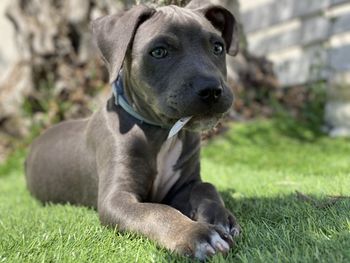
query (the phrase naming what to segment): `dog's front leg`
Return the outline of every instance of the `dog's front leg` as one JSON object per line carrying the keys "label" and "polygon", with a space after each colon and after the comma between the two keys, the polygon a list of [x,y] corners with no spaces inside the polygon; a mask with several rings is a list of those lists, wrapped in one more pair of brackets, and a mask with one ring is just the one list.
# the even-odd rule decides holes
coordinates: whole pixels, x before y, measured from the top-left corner
{"label": "dog's front leg", "polygon": [[231,212],[227,209],[226,209],[223,201],[214,186],[209,183],[197,182],[192,188],[190,194],[190,204],[191,208],[190,217],[195,220],[199,222],[204,222],[215,225],[223,229],[227,233],[233,236],[238,236],[240,232],[240,228],[235,218]]}
{"label": "dog's front leg", "polygon": [[[174,208],[163,204],[142,202],[140,195],[129,189],[133,188],[135,191],[139,182],[129,180],[123,180],[127,177],[118,178],[119,184],[110,176],[102,176],[100,178],[100,189],[98,205],[98,212],[102,224],[117,228],[123,231],[130,231],[142,234],[158,242],[165,247],[180,254],[190,256],[202,260],[209,256],[213,255],[217,252],[224,252],[228,251],[226,236],[214,226],[205,223],[195,222]],[[121,170],[119,166],[115,174]],[[127,169],[122,169],[124,173]],[[132,175],[128,178],[133,178]]]}

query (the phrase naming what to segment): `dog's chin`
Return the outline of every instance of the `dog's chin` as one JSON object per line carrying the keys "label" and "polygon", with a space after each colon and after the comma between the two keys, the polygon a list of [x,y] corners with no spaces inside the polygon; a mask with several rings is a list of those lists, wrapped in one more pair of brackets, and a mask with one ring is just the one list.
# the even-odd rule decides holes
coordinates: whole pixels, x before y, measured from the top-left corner
{"label": "dog's chin", "polygon": [[224,114],[219,114],[221,115],[207,116],[194,116],[184,128],[186,130],[194,132],[203,132],[208,131],[214,128],[219,122],[222,119],[223,115]]}
{"label": "dog's chin", "polygon": [[[210,130],[213,129],[226,114],[227,112],[223,113],[216,113],[200,115],[193,115],[190,121],[185,125],[183,129],[188,131],[195,132],[205,132]],[[163,113],[158,115],[163,121],[164,124],[170,126],[174,125],[180,118],[186,117],[190,117],[191,116],[186,116],[182,114],[181,117],[177,117],[173,116],[171,117],[168,115]]]}

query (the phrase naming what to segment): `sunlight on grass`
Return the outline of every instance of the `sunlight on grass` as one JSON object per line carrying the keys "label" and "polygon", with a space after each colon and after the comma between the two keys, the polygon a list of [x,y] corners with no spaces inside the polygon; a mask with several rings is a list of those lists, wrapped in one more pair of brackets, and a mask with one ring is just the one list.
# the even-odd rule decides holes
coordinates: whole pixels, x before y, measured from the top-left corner
{"label": "sunlight on grass", "polygon": [[[233,211],[239,220],[244,232],[237,242],[237,246],[225,259],[221,256],[213,257],[213,262],[350,262],[350,199],[345,197],[350,196],[350,141],[343,139],[333,139],[311,133],[301,127],[284,126],[276,121],[257,121],[245,124],[235,124],[229,132],[207,143],[202,152],[202,172],[204,180],[214,183],[221,193],[229,209]],[[6,164],[0,167],[0,262],[185,262],[182,258],[174,256],[147,239],[133,234],[121,234],[115,231],[101,226],[95,211],[82,207],[75,207],[68,205],[51,205],[43,206],[30,196],[25,187],[23,172],[23,162],[26,151],[22,150],[15,153]],[[299,199],[295,191],[299,191],[310,197],[315,203]],[[345,196],[328,206],[329,196]]]}

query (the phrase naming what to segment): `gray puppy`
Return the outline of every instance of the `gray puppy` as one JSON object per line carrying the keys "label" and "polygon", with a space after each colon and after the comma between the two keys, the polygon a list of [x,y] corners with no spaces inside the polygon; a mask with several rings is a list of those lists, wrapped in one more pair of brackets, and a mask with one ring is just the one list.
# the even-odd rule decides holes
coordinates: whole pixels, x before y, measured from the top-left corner
{"label": "gray puppy", "polygon": [[[198,131],[212,128],[231,107],[233,95],[226,83],[226,73],[225,54],[235,55],[238,48],[238,38],[235,18],[229,11],[219,6],[208,5],[200,8],[190,5],[185,8],[170,6],[155,9],[140,5],[120,14],[102,17],[92,23],[93,34],[100,52],[109,70],[110,81],[114,88],[114,94],[103,107],[89,118],[63,122],[49,129],[33,142],[26,164],[26,177],[29,191],[42,202],[67,203],[78,204],[96,208],[102,224],[145,235],[170,250],[202,260],[218,252],[226,253],[233,244],[232,236],[239,235],[239,227],[234,217],[226,208],[214,186],[201,181],[199,157],[200,151],[200,137]],[[183,117],[192,117],[185,127],[167,140],[170,127]]]}

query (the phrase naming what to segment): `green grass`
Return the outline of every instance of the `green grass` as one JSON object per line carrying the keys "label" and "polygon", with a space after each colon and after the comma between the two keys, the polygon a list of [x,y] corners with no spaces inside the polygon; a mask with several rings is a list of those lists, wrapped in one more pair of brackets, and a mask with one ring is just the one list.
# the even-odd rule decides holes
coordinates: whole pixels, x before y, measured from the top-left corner
{"label": "green grass", "polygon": [[[204,179],[213,183],[217,186],[229,208],[235,213],[244,231],[235,248],[225,259],[229,262],[350,262],[350,199],[344,198],[332,204],[328,196],[350,196],[350,141],[343,139],[331,139],[315,133],[294,124],[281,122],[276,121],[258,121],[246,124],[236,124],[228,133],[208,143],[202,151],[202,171]],[[177,257],[160,248],[146,238],[131,234],[122,234],[101,226],[95,211],[86,208],[67,205],[52,205],[42,206],[30,196],[25,187],[22,165],[26,150],[16,152],[5,165],[0,167],[0,262],[172,262],[186,261],[182,258]],[[212,262],[225,262],[223,256],[215,256]],[[300,198],[295,194],[296,190],[307,195]]]}

